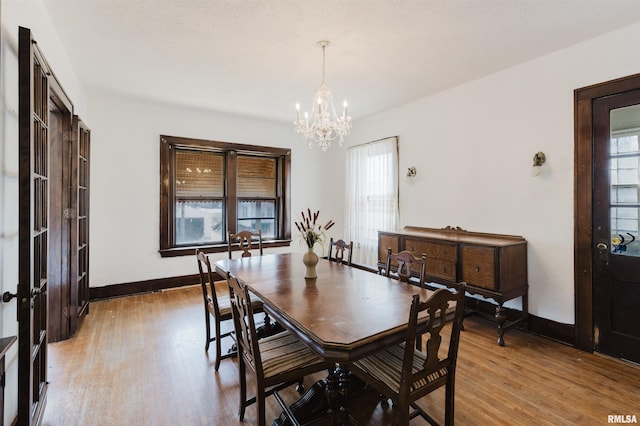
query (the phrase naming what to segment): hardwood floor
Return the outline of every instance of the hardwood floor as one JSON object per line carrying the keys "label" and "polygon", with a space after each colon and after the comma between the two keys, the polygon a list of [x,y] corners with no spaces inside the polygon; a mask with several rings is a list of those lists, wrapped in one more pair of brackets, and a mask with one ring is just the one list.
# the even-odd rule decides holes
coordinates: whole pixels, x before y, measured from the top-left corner
{"label": "hardwood floor", "polygon": [[[214,370],[214,354],[204,353],[204,313],[199,286],[95,302],[74,338],[49,345],[49,392],[43,425],[236,425],[238,404],[237,363],[235,359],[222,360],[218,374]],[[640,419],[640,367],[616,360],[588,353],[539,337],[513,330],[506,335],[507,347],[500,347],[495,343],[496,333],[492,323],[474,316],[466,318],[460,344],[456,386],[456,425],[602,425],[608,423],[608,415],[634,415]],[[352,412],[362,424],[386,424],[393,416],[392,408],[383,409],[369,397],[355,403]],[[438,391],[419,402],[438,419],[443,419],[443,391]],[[280,413],[277,402],[269,397],[267,425]],[[244,424],[257,425],[255,406],[247,410]],[[293,403],[297,395],[293,389],[283,396]],[[306,379],[308,388],[319,376]],[[247,387],[251,393],[254,386],[250,381]]]}

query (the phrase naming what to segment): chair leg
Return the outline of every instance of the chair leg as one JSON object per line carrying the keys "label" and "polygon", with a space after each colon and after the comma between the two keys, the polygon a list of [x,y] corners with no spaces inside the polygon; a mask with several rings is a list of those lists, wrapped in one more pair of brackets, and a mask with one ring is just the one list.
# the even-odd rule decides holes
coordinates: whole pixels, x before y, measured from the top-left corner
{"label": "chair leg", "polygon": [[208,352],[209,347],[211,339],[211,331],[210,326],[211,328],[210,321],[210,316],[209,312],[205,309],[205,317],[206,333],[206,337],[205,352]]}
{"label": "chair leg", "polygon": [[259,426],[266,426],[266,403],[265,388],[258,387],[256,394],[257,412],[257,418]]}
{"label": "chair leg", "polygon": [[246,406],[246,373],[244,361],[241,354],[238,352],[238,363],[240,387],[240,401],[238,415],[239,421],[243,422]]}
{"label": "chair leg", "polygon": [[409,416],[409,412],[410,410],[408,406],[407,407],[403,406],[399,406],[397,410],[399,414],[398,423],[399,426],[408,426],[409,424],[410,417]]}
{"label": "chair leg", "polygon": [[215,371],[218,371],[221,359],[221,347],[220,328],[220,324],[217,320],[215,326],[215,334],[216,354]]}
{"label": "chair leg", "polygon": [[454,413],[455,391],[455,383],[453,375],[449,375],[445,389],[445,425],[450,426],[454,426]]}

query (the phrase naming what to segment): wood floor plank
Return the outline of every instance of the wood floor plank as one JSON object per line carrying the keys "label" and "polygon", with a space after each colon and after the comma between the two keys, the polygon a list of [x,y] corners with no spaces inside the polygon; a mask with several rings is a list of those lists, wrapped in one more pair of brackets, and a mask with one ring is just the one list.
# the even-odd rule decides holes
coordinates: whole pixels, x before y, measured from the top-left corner
{"label": "wood floor plank", "polygon": [[[92,302],[90,312],[73,338],[49,345],[49,395],[43,425],[237,425],[238,392],[237,361],[233,359],[222,360],[219,372],[214,372],[215,352],[204,353],[204,311],[199,287],[190,287],[170,291]],[[474,316],[465,319],[465,331],[461,333],[456,385],[456,425],[604,425],[611,414],[635,415],[640,419],[640,367],[624,362],[584,352],[540,337],[514,330],[506,335],[507,346],[501,348],[495,343],[496,333],[493,323]],[[363,424],[380,425],[389,423],[396,416],[392,407],[382,408],[374,395],[367,395],[352,406],[352,414]],[[444,392],[439,390],[419,401],[437,419],[443,420]],[[267,402],[268,425],[281,412],[272,396]],[[248,407],[245,417],[245,425],[257,425],[255,407]],[[298,395],[292,389],[282,394],[287,401],[294,401]],[[305,380],[307,388],[323,374],[318,374]],[[253,382],[248,380],[248,390],[252,392]],[[426,424],[417,418],[412,424]]]}

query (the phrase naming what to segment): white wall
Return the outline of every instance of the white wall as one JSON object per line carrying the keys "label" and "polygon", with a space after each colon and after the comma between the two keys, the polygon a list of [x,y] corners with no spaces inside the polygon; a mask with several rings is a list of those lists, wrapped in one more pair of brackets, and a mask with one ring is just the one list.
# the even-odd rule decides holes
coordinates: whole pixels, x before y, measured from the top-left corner
{"label": "white wall", "polygon": [[[409,166],[417,166],[417,176],[411,180],[400,177],[400,204],[401,224],[431,227],[458,226],[472,231],[521,235],[528,239],[529,307],[531,314],[563,323],[574,324],[573,228],[574,118],[573,94],[575,89],[640,72],[640,23],[580,44],[380,114],[356,121],[349,144],[357,144],[392,135],[399,135],[401,177]],[[544,151],[548,158],[541,177],[530,177],[533,154]],[[519,300],[507,305],[520,306]]]}
{"label": "white wall", "polygon": [[[45,6],[42,0],[2,0],[2,14],[3,43],[8,43],[17,55],[18,37],[18,27],[22,26],[31,29],[39,48],[43,53],[55,75],[74,105],[74,109],[81,114],[87,114],[84,91],[70,62],[63,46],[59,39],[55,28],[51,22]],[[17,94],[17,86],[15,89]]]}
{"label": "white wall", "polygon": [[[292,148],[292,211],[297,212],[306,207],[314,209],[326,205],[321,184],[325,161],[318,150],[311,150],[302,143],[299,135],[295,134],[291,124],[274,123],[179,106],[164,105],[103,92],[96,89],[88,89],[88,96],[92,119],[87,123],[92,132],[91,153],[90,280],[93,287],[197,273],[195,258],[191,256],[161,258],[159,254],[159,152],[160,134],[238,143]],[[296,241],[291,247],[266,250],[270,252],[301,250]],[[209,256],[215,260],[223,258],[227,254],[222,253]]]}

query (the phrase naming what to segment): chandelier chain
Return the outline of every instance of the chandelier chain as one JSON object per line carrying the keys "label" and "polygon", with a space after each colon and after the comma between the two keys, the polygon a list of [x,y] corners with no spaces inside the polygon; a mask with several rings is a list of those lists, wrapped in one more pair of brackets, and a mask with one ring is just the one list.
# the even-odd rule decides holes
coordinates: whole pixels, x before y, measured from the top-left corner
{"label": "chandelier chain", "polygon": [[325,84],[325,56],[326,44],[323,44],[322,47],[322,80],[321,84],[324,88]]}

